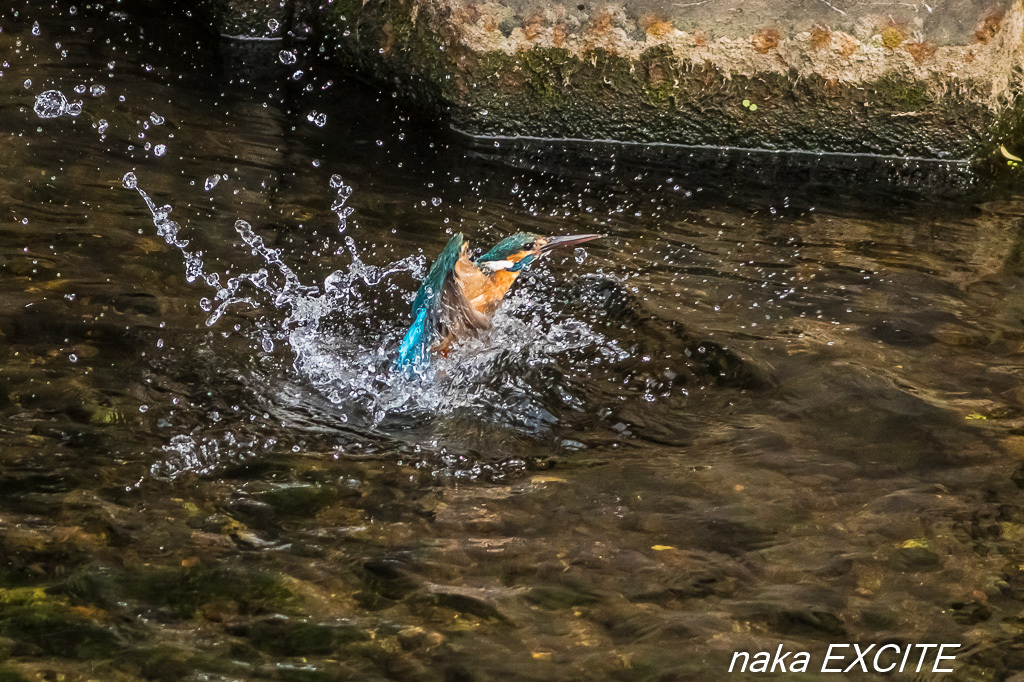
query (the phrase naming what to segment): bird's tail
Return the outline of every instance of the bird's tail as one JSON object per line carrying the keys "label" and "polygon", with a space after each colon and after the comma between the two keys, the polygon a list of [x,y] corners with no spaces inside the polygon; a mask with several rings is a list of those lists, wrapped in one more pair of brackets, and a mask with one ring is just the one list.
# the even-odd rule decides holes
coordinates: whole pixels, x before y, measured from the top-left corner
{"label": "bird's tail", "polygon": [[398,354],[394,361],[394,368],[401,370],[409,370],[415,367],[424,365],[429,361],[430,353],[430,346],[432,335],[428,323],[427,307],[422,307],[418,312],[414,321],[404,336],[399,348]]}

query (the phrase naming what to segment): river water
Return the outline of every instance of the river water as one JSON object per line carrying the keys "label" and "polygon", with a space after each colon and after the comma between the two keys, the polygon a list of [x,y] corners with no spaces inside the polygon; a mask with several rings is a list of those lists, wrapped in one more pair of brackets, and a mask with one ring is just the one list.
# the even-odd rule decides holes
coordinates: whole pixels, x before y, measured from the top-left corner
{"label": "river water", "polygon": [[[1002,679],[1023,668],[1024,412],[1023,197],[970,178],[933,186],[921,179],[875,183],[739,164],[716,174],[703,165],[623,162],[613,147],[543,159],[507,153],[508,140],[469,140],[401,108],[392,97],[347,79],[309,43],[223,43],[162,17],[131,17],[112,5],[6,10],[0,21],[0,680],[323,680],[694,680],[722,678],[734,652],[785,649],[822,655],[830,643],[958,643],[955,679]],[[424,269],[456,230],[482,248],[513,232],[604,234],[604,238],[556,255],[521,279],[489,336],[460,346],[425,379],[397,376],[388,369]]]}

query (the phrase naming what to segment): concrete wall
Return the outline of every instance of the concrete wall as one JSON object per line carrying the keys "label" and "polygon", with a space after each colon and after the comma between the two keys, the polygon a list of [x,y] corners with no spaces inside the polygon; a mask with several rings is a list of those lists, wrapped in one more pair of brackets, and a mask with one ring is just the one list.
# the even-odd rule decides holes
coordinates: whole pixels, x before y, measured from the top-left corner
{"label": "concrete wall", "polygon": [[[561,137],[890,155],[944,159],[993,159],[1001,143],[1014,150],[1020,141],[1024,0],[934,0],[930,2],[885,3],[851,0],[631,0],[615,3],[538,3],[533,0],[336,0],[306,5],[306,0],[288,0],[283,7],[275,2],[268,9],[318,34],[345,63],[428,107],[444,110],[455,127],[475,135]],[[225,1],[225,26],[246,2],[250,17],[260,13],[258,0]]]}

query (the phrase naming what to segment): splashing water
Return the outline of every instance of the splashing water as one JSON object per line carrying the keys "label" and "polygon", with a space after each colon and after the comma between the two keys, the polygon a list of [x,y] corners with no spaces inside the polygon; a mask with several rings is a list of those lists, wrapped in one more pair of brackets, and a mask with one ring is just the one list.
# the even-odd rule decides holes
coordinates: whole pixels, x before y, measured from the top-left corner
{"label": "splashing water", "polygon": [[34,111],[40,118],[47,119],[57,118],[63,115],[78,116],[82,110],[82,101],[77,101],[69,102],[65,95],[58,90],[47,90],[37,96],[33,107]]}
{"label": "splashing water", "polygon": [[314,110],[307,114],[307,121],[321,128],[325,126],[327,122],[327,116],[325,113],[321,113]]}
{"label": "splashing water", "polygon": [[[201,281],[215,291],[199,304],[208,314],[206,324],[213,327],[236,304],[258,309],[268,304],[282,311],[285,317],[264,316],[255,331],[260,346],[270,354],[281,341],[291,350],[294,373],[333,405],[337,422],[357,421],[377,429],[387,420],[466,414],[532,431],[542,430],[558,420],[539,396],[539,384],[549,385],[558,372],[583,371],[588,364],[619,361],[628,354],[584,322],[558,314],[547,300],[538,302],[521,288],[497,313],[491,334],[462,343],[449,357],[440,358],[415,376],[391,370],[392,356],[404,332],[405,321],[391,322],[378,301],[392,299],[404,307],[413,294],[394,280],[403,272],[422,280],[427,264],[423,256],[409,256],[381,266],[364,263],[352,236],[344,236],[344,251],[349,256],[348,266],[328,274],[320,285],[306,285],[284,261],[280,250],[268,247],[249,223],[238,219],[233,227],[263,265],[254,271],[235,275],[223,282],[219,273],[207,271],[202,253],[180,237],[181,226],[169,218],[172,206],[158,206],[140,186],[134,173],[124,175],[123,185],[138,192],[151,212],[158,235],[184,255],[187,282]],[[199,462],[216,455],[215,446],[180,442],[171,445],[177,459]],[[344,205],[353,192],[337,175],[329,182],[338,194],[334,207],[341,232],[352,209]],[[558,401],[564,408],[583,410],[583,398],[561,389]]]}

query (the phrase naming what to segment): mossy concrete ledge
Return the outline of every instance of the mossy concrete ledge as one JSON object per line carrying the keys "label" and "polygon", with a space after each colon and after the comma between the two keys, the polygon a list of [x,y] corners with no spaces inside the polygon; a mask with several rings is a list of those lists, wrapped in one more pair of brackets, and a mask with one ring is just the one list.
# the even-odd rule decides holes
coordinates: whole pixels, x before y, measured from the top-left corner
{"label": "mossy concrete ledge", "polygon": [[539,3],[534,0],[327,0],[318,5],[294,0],[292,12],[318,29],[328,47],[354,69],[431,107],[446,110],[454,127],[475,135],[597,139],[973,160],[989,158],[1002,146],[1020,153],[1024,72],[1024,0],[934,0],[928,3],[879,3],[866,0],[627,0],[617,3]]}

